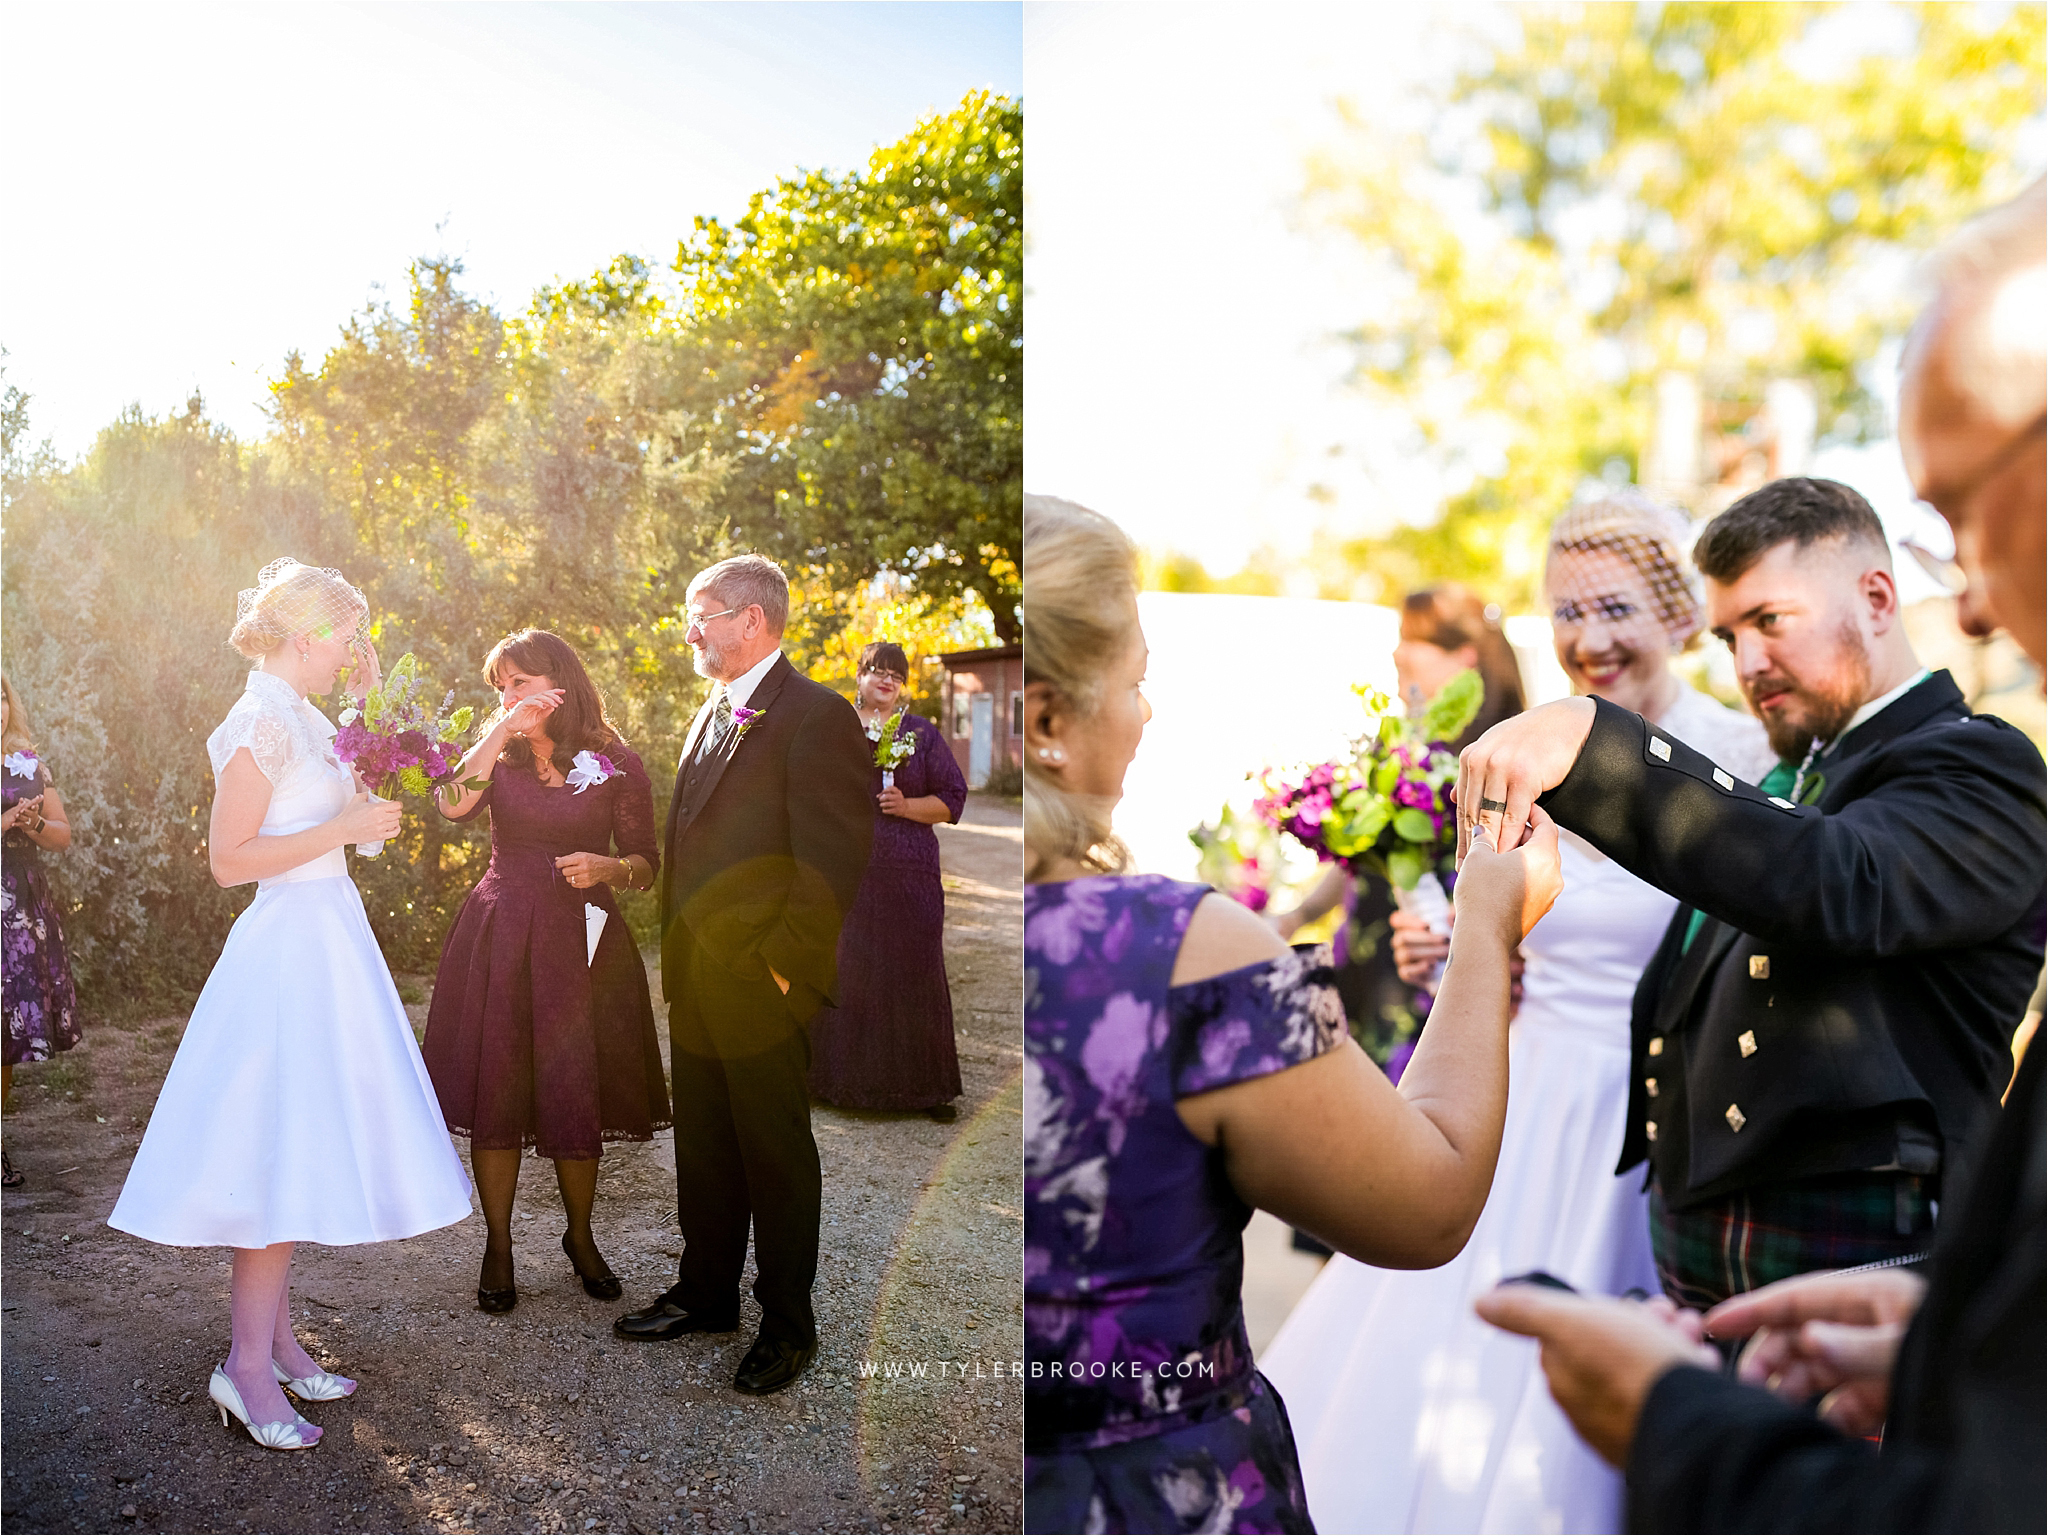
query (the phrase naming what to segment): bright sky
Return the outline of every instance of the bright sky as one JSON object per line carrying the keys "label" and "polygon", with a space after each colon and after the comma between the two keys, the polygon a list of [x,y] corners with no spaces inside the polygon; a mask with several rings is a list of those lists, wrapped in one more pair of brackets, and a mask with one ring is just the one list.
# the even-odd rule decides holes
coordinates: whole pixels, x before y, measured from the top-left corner
{"label": "bright sky", "polygon": [[[1305,226],[1295,210],[1309,152],[1338,138],[1337,97],[1400,127],[1415,121],[1414,86],[1447,71],[1458,32],[1497,29],[1505,13],[1497,6],[1176,6],[1171,28],[1151,4],[1032,3],[1024,21],[1032,93],[1027,182],[1027,290],[1032,354],[1027,376],[1027,481],[1032,491],[1071,498],[1117,519],[1143,545],[1195,554],[1213,573],[1233,572],[1262,542],[1300,552],[1320,520],[1352,534],[1383,527],[1390,513],[1437,505],[1442,491],[1430,471],[1403,458],[1386,428],[1342,382],[1349,355],[1333,338],[1369,310],[1373,296],[1348,245]],[[1895,535],[1924,527],[1889,441],[1820,453],[1807,472],[1841,478],[1865,493]],[[1859,6],[1838,17],[1864,47],[1881,46],[1885,7]],[[1916,568],[1900,572],[1909,600],[1939,592]],[[1334,502],[1309,499],[1317,484],[1334,490]]]}
{"label": "bright sky", "polygon": [[11,63],[0,99],[0,133],[8,143],[9,238],[0,244],[0,336],[8,382],[31,394],[31,433],[71,457],[129,402],[163,415],[200,389],[213,416],[245,436],[261,432],[265,384],[293,348],[316,359],[377,290],[402,297],[406,263],[422,253],[460,256],[471,289],[517,311],[539,284],[593,272],[623,250],[665,263],[697,214],[737,215],[749,194],[800,167],[846,170],[975,88],[1022,94],[1022,24],[1017,4],[72,4],[0,6],[0,50]]}

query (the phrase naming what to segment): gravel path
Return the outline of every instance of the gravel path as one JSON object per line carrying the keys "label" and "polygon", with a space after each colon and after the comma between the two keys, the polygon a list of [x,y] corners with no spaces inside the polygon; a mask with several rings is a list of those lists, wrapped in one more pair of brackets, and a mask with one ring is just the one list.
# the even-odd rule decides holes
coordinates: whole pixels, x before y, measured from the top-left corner
{"label": "gravel path", "polygon": [[[6,1141],[29,1182],[3,1199],[0,1512],[9,1531],[650,1531],[1015,1530],[1021,1527],[1021,825],[1015,806],[973,799],[962,826],[940,829],[948,899],[946,947],[966,1090],[958,1123],[941,1127],[922,1116],[813,1109],[825,1172],[817,1363],[798,1387],[764,1400],[734,1393],[730,1380],[759,1320],[749,1297],[739,1333],[642,1346],[615,1340],[609,1322],[671,1283],[678,1251],[670,1137],[606,1149],[595,1231],[627,1294],[619,1304],[586,1299],[558,1247],[562,1218],[549,1164],[525,1162],[515,1224],[520,1306],[501,1318],[474,1309],[482,1217],[410,1241],[347,1249],[300,1247],[293,1291],[308,1349],[364,1383],[354,1399],[306,1408],[327,1436],[311,1453],[276,1454],[221,1426],[205,1392],[209,1370],[226,1352],[229,1272],[226,1251],[158,1248],[104,1226],[184,1022],[178,1018],[88,1029],[84,1045],[51,1063],[18,1069]],[[416,996],[429,978],[400,978]]]}

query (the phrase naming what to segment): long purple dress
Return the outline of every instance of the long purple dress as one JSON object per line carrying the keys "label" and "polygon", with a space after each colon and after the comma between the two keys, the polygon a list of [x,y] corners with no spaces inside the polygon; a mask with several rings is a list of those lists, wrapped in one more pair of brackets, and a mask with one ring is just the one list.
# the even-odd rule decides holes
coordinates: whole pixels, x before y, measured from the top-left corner
{"label": "long purple dress", "polygon": [[1192,913],[1210,889],[1153,876],[1091,878],[1028,887],[1025,919],[1026,1529],[1030,1531],[1303,1531],[1312,1529],[1284,1404],[1254,1366],[1241,1308],[1242,1233],[1252,1211],[1228,1182],[1221,1151],[1202,1146],[1180,1121],[1175,1100],[1292,1067],[1340,1046],[1347,1029],[1324,949],[1306,950],[1184,987],[1168,985]]}
{"label": "long purple dress", "polygon": [[[584,790],[542,784],[533,769],[500,761],[466,821],[490,806],[492,851],[488,867],[459,912],[442,953],[422,1051],[449,1129],[488,1151],[534,1146],[544,1158],[571,1160],[597,1159],[606,1140],[645,1140],[673,1123],[644,967],[608,885],[572,888],[555,867],[554,858],[576,852],[638,854],[655,867],[659,856],[650,784],[638,755],[616,741],[604,754],[621,772]],[[594,957],[587,950],[585,904],[608,914]]]}
{"label": "long purple dress", "polygon": [[[81,1038],[75,991],[58,914],[41,865],[41,851],[23,831],[8,832],[0,856],[0,995],[4,997],[5,1063],[38,1062],[74,1047]],[[9,754],[4,773],[4,809],[50,788],[46,769],[28,753]],[[18,771],[25,761],[32,763],[33,772]]]}
{"label": "long purple dress", "polygon": [[[811,1024],[812,1060],[807,1079],[814,1098],[849,1109],[918,1110],[946,1104],[962,1092],[943,949],[944,904],[937,837],[931,826],[876,811],[872,855],[852,907],[842,924],[837,951],[838,1004],[820,1009]],[[956,822],[964,807],[968,788],[950,749],[934,725],[907,713],[899,730],[914,736],[915,753],[894,770],[896,787],[909,799],[938,795]],[[871,774],[871,793],[882,794],[881,769]]]}

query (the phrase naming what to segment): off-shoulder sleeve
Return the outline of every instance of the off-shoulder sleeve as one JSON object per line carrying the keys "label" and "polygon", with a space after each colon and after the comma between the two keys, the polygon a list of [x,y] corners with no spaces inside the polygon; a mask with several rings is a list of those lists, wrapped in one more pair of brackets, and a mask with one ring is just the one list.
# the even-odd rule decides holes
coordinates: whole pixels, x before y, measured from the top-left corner
{"label": "off-shoulder sleeve", "polygon": [[208,739],[207,746],[213,772],[217,778],[238,750],[247,748],[260,771],[274,787],[283,781],[293,764],[296,751],[295,738],[290,722],[252,696],[244,695]]}
{"label": "off-shoulder sleeve", "polygon": [[619,743],[615,748],[617,766],[622,770],[623,781],[614,797],[614,836],[620,858],[638,854],[647,860],[652,871],[659,870],[659,840],[655,825],[651,783],[640,758],[629,748]]}
{"label": "off-shoulder sleeve", "polygon": [[1292,951],[1286,956],[1170,990],[1167,995],[1172,1045],[1174,1095],[1184,1097],[1266,1075],[1313,1059],[1337,1047],[1348,1033],[1342,1004],[1335,989],[1330,947],[1326,944]]}
{"label": "off-shoulder sleeve", "polygon": [[921,717],[914,717],[919,751],[923,755],[928,794],[941,798],[948,808],[950,821],[957,823],[964,810],[968,787],[951,749],[935,726]]}

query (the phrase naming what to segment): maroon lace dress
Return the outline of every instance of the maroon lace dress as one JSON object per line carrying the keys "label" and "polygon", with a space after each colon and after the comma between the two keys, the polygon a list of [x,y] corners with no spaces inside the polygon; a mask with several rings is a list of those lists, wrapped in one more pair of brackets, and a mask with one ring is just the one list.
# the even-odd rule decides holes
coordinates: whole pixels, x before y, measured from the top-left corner
{"label": "maroon lace dress", "polygon": [[[491,808],[491,862],[455,919],[440,964],[422,1051],[449,1128],[483,1150],[535,1147],[543,1157],[576,1160],[598,1158],[603,1141],[648,1139],[673,1123],[643,963],[608,886],[574,889],[555,867],[555,858],[577,852],[641,856],[656,866],[659,850],[650,785],[640,758],[620,743],[604,753],[622,772],[583,791],[543,785],[533,770],[501,761],[468,818]],[[607,912],[595,957],[587,960],[586,903]]]}
{"label": "maroon lace dress", "polygon": [[[842,1108],[917,1110],[946,1104],[962,1093],[944,951],[944,904],[938,839],[932,826],[877,811],[870,862],[840,933],[837,958],[838,1005],[821,1009],[811,1022],[812,1061],[807,1078],[813,1097]],[[956,822],[964,809],[968,788],[951,750],[935,726],[918,716],[906,715],[901,729],[913,737],[916,750],[895,772],[895,786],[908,798],[939,796]],[[871,769],[871,793],[882,794],[882,770]]]}

